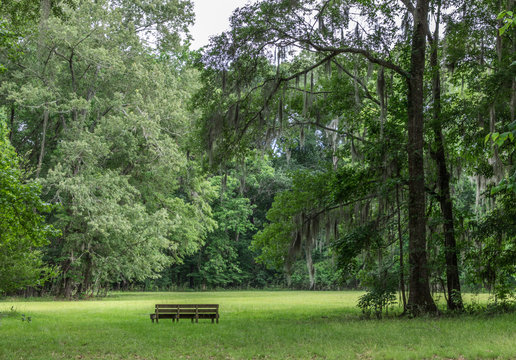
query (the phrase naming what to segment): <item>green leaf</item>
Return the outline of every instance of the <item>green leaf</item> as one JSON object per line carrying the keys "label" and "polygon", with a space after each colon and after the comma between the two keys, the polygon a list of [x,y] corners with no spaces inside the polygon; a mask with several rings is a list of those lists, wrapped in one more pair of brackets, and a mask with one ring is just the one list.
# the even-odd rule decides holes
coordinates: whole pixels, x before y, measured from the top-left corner
{"label": "green leaf", "polygon": [[497,20],[499,20],[505,17],[507,13],[507,11],[505,10],[501,12],[500,12],[497,17]]}

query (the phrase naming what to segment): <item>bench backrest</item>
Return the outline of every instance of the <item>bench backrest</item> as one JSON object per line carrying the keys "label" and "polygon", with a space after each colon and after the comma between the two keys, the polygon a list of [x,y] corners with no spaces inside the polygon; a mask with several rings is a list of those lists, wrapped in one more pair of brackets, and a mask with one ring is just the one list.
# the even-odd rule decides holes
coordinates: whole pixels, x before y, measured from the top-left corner
{"label": "bench backrest", "polygon": [[219,304],[155,304],[155,312],[158,314],[191,313],[218,313]]}

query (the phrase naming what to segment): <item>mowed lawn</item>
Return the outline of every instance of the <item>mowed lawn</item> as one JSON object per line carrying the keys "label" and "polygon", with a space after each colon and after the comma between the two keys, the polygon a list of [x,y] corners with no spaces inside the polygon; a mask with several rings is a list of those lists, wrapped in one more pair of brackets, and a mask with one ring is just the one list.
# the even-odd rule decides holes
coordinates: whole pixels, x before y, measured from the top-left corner
{"label": "mowed lawn", "polygon": [[[71,301],[0,301],[0,312],[5,314],[13,307],[17,314],[0,319],[0,359],[318,359],[450,359],[480,359],[487,358],[516,359],[516,314],[490,316],[465,316],[449,318],[362,320],[356,302],[361,292],[226,291],[222,292],[117,293],[101,300]],[[158,324],[152,324],[149,318],[155,303],[220,303],[221,320],[219,324],[212,324],[210,320],[199,320],[198,325],[186,319],[174,324],[171,320],[163,320]],[[32,318],[30,323],[21,321],[21,313]]]}

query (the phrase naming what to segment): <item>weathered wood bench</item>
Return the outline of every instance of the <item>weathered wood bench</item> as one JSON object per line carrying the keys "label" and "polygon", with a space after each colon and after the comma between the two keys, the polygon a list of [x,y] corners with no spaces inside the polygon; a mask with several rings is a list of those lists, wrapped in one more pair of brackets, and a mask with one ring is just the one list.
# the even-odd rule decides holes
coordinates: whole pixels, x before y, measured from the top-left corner
{"label": "weathered wood bench", "polygon": [[182,318],[191,319],[192,323],[195,319],[196,324],[199,319],[210,319],[214,322],[219,323],[219,304],[156,304],[154,313],[150,314],[150,318],[154,324],[155,319],[157,324],[160,319],[172,319],[173,322],[178,321]]}

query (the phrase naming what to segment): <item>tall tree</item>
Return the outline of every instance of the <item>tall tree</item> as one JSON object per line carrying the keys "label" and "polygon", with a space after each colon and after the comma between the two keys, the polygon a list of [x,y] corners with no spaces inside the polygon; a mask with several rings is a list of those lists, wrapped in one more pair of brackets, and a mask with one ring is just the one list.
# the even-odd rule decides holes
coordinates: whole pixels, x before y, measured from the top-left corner
{"label": "tall tree", "polygon": [[[365,4],[361,2],[327,1],[322,2],[266,0],[239,9],[232,18],[232,30],[215,39],[205,58],[206,65],[214,68],[231,70],[233,74],[233,90],[244,91],[248,88],[249,94],[234,103],[246,106],[259,89],[263,94],[261,107],[256,105],[246,107],[246,111],[240,111],[239,122],[230,121],[231,111],[221,116],[222,128],[235,128],[234,132],[216,130],[210,133],[226,135],[222,142],[227,146],[239,141],[253,127],[258,129],[260,124],[267,126],[267,119],[276,94],[281,94],[283,88],[288,82],[311,74],[313,70],[348,54],[356,54],[375,64],[395,72],[406,81],[408,145],[409,193],[408,209],[409,215],[409,240],[410,294],[408,306],[414,313],[436,311],[436,307],[430,294],[428,278],[429,274],[426,250],[425,184],[423,161],[423,106],[424,102],[423,83],[428,25],[428,13],[429,1],[418,1],[414,7],[409,1],[404,4]],[[402,15],[404,11],[413,11],[414,21],[408,68],[401,60],[398,64],[392,58],[392,47],[403,47],[403,40],[399,41],[399,32],[392,31],[397,17]],[[319,55],[315,61],[308,64],[300,62],[289,70],[281,67],[281,61],[290,47],[312,52]],[[277,62],[276,73],[269,75],[263,72],[263,58],[273,53]],[[371,29],[360,30],[361,21],[353,15],[359,13]],[[305,109],[312,101],[310,95],[304,99]],[[218,121],[212,121],[210,126],[215,129]],[[260,77],[249,77],[259,71]]]}
{"label": "tall tree", "polygon": [[443,225],[444,239],[444,248],[446,265],[447,291],[447,305],[449,310],[461,310],[463,307],[460,285],[459,272],[457,254],[457,248],[455,236],[453,208],[450,185],[450,174],[447,166],[442,125],[441,100],[441,75],[439,59],[439,33],[441,17],[441,4],[438,2],[436,13],[436,24],[432,39],[430,37],[431,45],[430,63],[432,76],[432,91],[433,117],[431,121],[431,127],[434,134],[434,148],[431,153],[437,165],[437,175],[439,190],[439,200],[441,211],[444,221]]}
{"label": "tall tree", "polygon": [[424,121],[423,108],[424,103],[423,84],[426,48],[426,39],[428,28],[428,16],[429,0],[418,0],[413,13],[414,25],[412,37],[410,69],[408,80],[408,92],[407,96],[408,110],[408,158],[409,180],[409,256],[410,274],[409,285],[410,291],[407,306],[413,312],[426,311],[436,311],[436,307],[430,294],[428,265],[426,249],[426,239],[425,190],[423,146]]}

